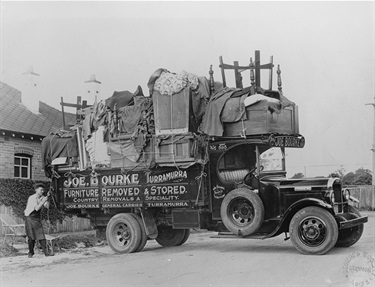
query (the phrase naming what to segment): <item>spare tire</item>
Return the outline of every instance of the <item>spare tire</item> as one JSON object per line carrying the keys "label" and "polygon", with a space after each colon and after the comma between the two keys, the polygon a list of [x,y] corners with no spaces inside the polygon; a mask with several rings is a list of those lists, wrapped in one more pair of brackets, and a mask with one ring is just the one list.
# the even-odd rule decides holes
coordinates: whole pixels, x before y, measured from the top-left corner
{"label": "spare tire", "polygon": [[257,231],[262,224],[264,219],[264,206],[259,196],[248,188],[239,188],[233,190],[226,195],[223,200],[221,206],[221,215],[222,221],[226,228],[233,233],[239,236],[247,236]]}

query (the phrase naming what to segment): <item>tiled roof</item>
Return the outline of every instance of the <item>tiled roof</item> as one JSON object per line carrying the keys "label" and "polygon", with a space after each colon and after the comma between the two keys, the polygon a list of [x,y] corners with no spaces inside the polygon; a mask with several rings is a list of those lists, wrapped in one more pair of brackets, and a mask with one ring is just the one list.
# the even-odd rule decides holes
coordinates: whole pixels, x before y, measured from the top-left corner
{"label": "tiled roof", "polygon": [[[21,92],[4,83],[0,82],[0,129],[21,133],[44,136],[46,136],[52,132],[58,132],[63,125],[62,120],[62,112],[44,103],[39,101],[39,110],[40,114],[34,114],[21,103]],[[66,124],[74,124],[76,121],[76,114],[65,113],[65,118]]]}
{"label": "tiled roof", "polygon": [[[59,128],[63,126],[63,117],[62,112],[42,102],[39,102],[39,112],[45,117],[47,121],[45,123],[47,126],[47,122],[54,127],[55,127]],[[64,112],[65,116],[65,124],[68,125],[74,125],[76,122],[76,115],[71,113]]]}

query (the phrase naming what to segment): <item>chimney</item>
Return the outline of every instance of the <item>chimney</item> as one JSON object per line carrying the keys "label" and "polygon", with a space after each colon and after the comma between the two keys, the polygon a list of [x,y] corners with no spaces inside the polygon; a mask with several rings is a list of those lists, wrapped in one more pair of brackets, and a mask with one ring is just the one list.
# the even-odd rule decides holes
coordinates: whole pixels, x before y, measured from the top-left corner
{"label": "chimney", "polygon": [[22,97],[21,95],[23,105],[27,108],[32,112],[36,114],[40,113],[39,112],[39,100],[40,96],[39,95],[40,91],[39,86],[39,74],[35,73],[33,69],[33,67],[29,67],[22,75],[23,81],[23,86],[21,91],[22,93]]}
{"label": "chimney", "polygon": [[100,92],[101,84],[101,82],[97,80],[95,75],[91,75],[88,81],[85,81],[85,98],[87,98],[88,102],[92,102],[93,99],[95,103],[96,103],[102,100]]}

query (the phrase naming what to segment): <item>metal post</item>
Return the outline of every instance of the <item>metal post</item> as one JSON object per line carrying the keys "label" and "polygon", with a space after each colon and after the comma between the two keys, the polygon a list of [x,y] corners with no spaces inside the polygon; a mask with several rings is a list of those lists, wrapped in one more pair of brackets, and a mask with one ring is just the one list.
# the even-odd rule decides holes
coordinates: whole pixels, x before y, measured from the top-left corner
{"label": "metal post", "polygon": [[260,87],[261,86],[261,82],[260,67],[260,52],[261,51],[257,50],[255,52],[255,73],[256,87]]}
{"label": "metal post", "polygon": [[373,131],[373,137],[372,150],[371,148],[372,154],[372,185],[375,186],[375,95],[374,98],[374,103],[372,104],[374,108],[374,114]]}
{"label": "metal post", "polygon": [[60,102],[62,109],[62,115],[63,123],[63,127],[65,127],[65,119],[64,106],[63,97],[61,97],[61,104]]}
{"label": "metal post", "polygon": [[272,90],[272,86],[273,74],[273,56],[270,57],[270,62],[272,66],[271,67],[269,70],[269,90]]}
{"label": "metal post", "polygon": [[375,95],[374,98],[374,103],[370,103],[366,105],[372,105],[374,108],[374,113],[373,130],[373,135],[372,150],[371,148],[372,154],[372,185],[375,186]]}

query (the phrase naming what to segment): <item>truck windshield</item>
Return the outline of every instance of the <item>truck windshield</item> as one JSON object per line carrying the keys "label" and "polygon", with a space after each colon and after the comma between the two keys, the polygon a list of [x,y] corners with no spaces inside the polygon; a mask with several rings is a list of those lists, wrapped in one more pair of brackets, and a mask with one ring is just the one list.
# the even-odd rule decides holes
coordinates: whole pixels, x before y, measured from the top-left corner
{"label": "truck windshield", "polygon": [[277,147],[273,147],[260,154],[260,166],[263,166],[262,172],[277,171],[284,171],[284,164],[283,164],[285,156],[283,151],[279,148]]}

